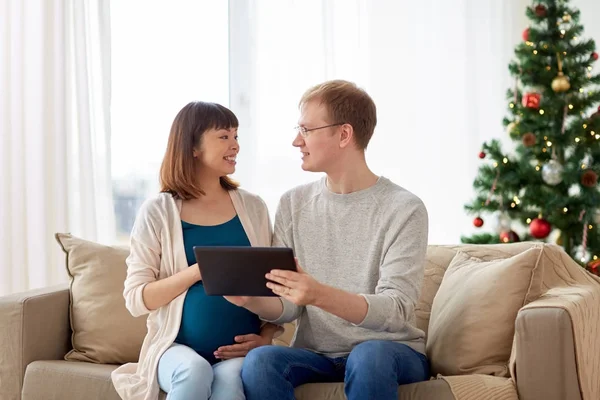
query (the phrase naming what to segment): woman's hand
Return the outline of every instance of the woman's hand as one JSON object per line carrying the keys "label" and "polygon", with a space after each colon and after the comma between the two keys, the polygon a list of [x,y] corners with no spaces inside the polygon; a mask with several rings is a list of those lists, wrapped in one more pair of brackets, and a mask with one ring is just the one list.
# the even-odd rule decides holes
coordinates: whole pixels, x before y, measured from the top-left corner
{"label": "woman's hand", "polygon": [[264,336],[255,334],[239,335],[235,337],[236,344],[225,346],[220,346],[214,354],[217,359],[225,360],[238,357],[245,357],[250,350],[258,347],[271,344],[273,334]]}
{"label": "woman's hand", "polygon": [[268,323],[262,326],[260,335],[252,334],[236,336],[234,340],[238,343],[230,346],[223,346],[217,349],[214,354],[217,359],[227,359],[246,356],[249,351],[258,347],[272,344],[273,337],[280,327],[270,323]]}

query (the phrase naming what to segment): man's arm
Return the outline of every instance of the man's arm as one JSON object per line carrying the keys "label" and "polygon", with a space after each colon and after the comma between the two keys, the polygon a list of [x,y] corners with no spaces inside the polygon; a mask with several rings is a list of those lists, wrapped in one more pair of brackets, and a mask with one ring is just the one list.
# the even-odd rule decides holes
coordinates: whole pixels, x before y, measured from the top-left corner
{"label": "man's arm", "polygon": [[257,315],[262,319],[268,322],[271,322],[276,320],[282,316],[283,310],[283,305],[281,299],[274,297],[259,297],[237,296],[224,296],[224,298],[233,304],[247,309]]}
{"label": "man's arm", "polygon": [[364,320],[368,312],[368,304],[364,297],[346,291],[322,284],[309,275],[298,265],[298,273],[289,271],[277,270],[271,271],[267,278],[279,284],[268,283],[267,286],[286,301],[290,302],[295,305],[313,305],[357,325]]}
{"label": "man's arm", "polygon": [[424,264],[427,250],[428,238],[428,215],[424,204],[419,200],[413,205],[412,210],[401,223],[395,239],[386,253],[380,269],[380,276],[374,294],[361,294],[368,304],[368,311],[364,319],[357,326],[377,331],[397,331],[403,328],[407,320],[413,313],[419,297],[424,274]]}
{"label": "man's arm", "polygon": [[348,321],[356,325],[360,324],[366,317],[369,309],[369,305],[363,296],[352,293],[336,288],[328,286],[324,286],[322,295],[317,298],[314,305],[330,313]]}
{"label": "man's arm", "polygon": [[427,250],[428,222],[427,211],[422,203],[418,202],[413,208],[413,212],[406,216],[404,221],[400,221],[398,233],[390,246],[380,267],[380,277],[374,294],[356,294],[322,284],[307,274],[299,267],[299,273],[279,270],[272,271],[267,278],[276,282],[267,284],[275,293],[295,304],[302,305],[313,305],[350,322],[358,326],[377,331],[394,331],[402,329],[408,316],[412,313],[419,296],[424,270],[423,264]]}

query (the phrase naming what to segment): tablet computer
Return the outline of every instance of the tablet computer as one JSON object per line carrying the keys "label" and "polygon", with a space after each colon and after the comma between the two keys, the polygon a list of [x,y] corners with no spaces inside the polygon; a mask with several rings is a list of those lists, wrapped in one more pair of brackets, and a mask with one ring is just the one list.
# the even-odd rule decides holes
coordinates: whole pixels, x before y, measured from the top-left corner
{"label": "tablet computer", "polygon": [[293,250],[289,248],[273,247],[223,247],[194,246],[193,250],[201,273],[204,288],[207,295],[218,296],[277,296],[265,285],[268,281],[265,276],[269,272],[274,269],[297,271]]}

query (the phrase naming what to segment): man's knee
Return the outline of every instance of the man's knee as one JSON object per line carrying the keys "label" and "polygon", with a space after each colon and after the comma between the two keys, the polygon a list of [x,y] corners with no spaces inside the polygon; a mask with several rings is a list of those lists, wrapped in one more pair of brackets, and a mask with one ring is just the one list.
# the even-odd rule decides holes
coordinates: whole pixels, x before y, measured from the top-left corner
{"label": "man's knee", "polygon": [[366,362],[370,360],[382,358],[388,358],[391,356],[390,351],[390,342],[386,341],[378,340],[369,340],[371,341],[366,341],[359,344],[353,348],[348,358],[348,362],[357,362],[362,363]]}
{"label": "man's knee", "polygon": [[244,360],[244,366],[249,365],[261,365],[265,363],[271,364],[272,361],[276,359],[278,352],[278,346],[270,345],[266,345],[268,346],[263,346],[252,349],[246,356]]}
{"label": "man's knee", "polygon": [[278,363],[277,361],[280,356],[281,346],[269,345],[267,346],[262,346],[251,350],[245,357],[242,368],[242,379],[249,378],[258,373],[265,373],[266,371],[277,370]]}

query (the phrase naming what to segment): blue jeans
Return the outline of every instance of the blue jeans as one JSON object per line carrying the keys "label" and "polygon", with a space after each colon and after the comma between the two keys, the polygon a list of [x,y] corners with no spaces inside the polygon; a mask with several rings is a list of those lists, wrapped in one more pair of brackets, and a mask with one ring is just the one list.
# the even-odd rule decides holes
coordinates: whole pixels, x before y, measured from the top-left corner
{"label": "blue jeans", "polygon": [[413,383],[430,379],[429,364],[426,356],[405,345],[389,341],[374,340],[364,342],[356,346],[347,357],[329,358],[304,349],[275,346],[263,346],[250,351],[243,362],[242,379],[247,400],[294,400],[294,388],[306,383],[337,382],[345,382],[345,393],[348,400],[381,399],[397,400],[398,385]]}
{"label": "blue jeans", "polygon": [[168,394],[167,400],[245,400],[241,376],[243,358],[237,358],[221,361],[213,366],[191,348],[183,345],[174,343],[161,357],[158,364],[158,380],[160,388]]}

